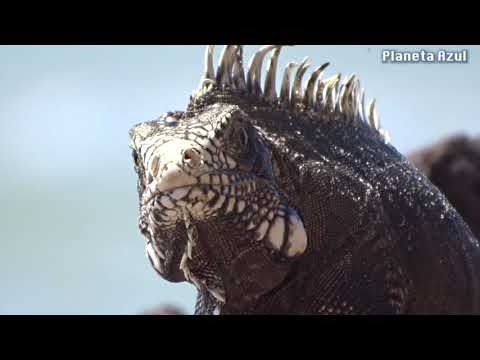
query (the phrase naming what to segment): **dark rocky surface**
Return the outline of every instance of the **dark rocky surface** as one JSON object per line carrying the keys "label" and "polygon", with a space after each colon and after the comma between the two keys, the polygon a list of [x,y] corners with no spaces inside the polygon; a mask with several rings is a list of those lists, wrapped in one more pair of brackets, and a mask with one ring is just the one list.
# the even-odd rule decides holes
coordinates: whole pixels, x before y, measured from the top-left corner
{"label": "dark rocky surface", "polygon": [[469,136],[462,134],[456,134],[408,154],[409,159],[413,162],[416,167],[429,177],[432,182],[442,191],[472,229],[477,238],[480,238],[480,136]]}
{"label": "dark rocky surface", "polygon": [[175,305],[169,304],[162,304],[155,307],[146,310],[141,313],[140,315],[186,315],[186,313],[179,307]]}

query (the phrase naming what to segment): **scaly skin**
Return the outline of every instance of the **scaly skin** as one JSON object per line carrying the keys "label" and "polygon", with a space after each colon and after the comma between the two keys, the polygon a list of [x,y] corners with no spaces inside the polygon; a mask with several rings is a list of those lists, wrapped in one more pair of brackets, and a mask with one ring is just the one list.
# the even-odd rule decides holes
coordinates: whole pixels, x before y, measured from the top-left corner
{"label": "scaly skin", "polygon": [[[309,84],[315,83],[318,73],[311,76],[304,93],[301,88],[301,80],[307,66],[305,60],[299,67],[290,92],[289,69],[284,76],[280,98],[275,95],[275,70],[279,47],[263,47],[253,59],[244,81],[240,46],[225,46],[216,76],[211,65],[211,47],[207,48],[205,77],[185,112],[168,113],[158,120],[135,126],[130,133],[136,168],[139,177],[140,213],[140,229],[147,238],[147,254],[153,266],[163,278],[172,281],[189,281],[199,289],[196,314],[368,314],[479,313],[479,289],[480,246],[466,224],[442,194],[399,153],[388,142],[388,135],[380,126],[372,103],[365,117],[358,80],[351,77],[338,89],[338,77],[318,81],[316,93]],[[274,53],[269,67],[265,89],[260,87],[260,72],[263,56],[273,49]]]}

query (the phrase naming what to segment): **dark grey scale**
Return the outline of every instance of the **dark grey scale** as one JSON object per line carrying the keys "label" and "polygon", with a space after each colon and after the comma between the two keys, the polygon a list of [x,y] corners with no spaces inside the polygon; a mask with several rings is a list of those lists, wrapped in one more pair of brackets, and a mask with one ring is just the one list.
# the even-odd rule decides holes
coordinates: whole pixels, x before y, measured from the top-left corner
{"label": "dark grey scale", "polygon": [[208,180],[209,184],[212,184],[213,182],[212,176],[214,175],[210,174],[209,173]]}
{"label": "dark grey scale", "polygon": [[221,188],[225,185],[224,182],[223,176],[220,175],[219,178],[219,185]]}
{"label": "dark grey scale", "polygon": [[241,181],[242,181],[248,178],[249,176],[248,174],[244,173],[239,173],[238,176],[238,180]]}
{"label": "dark grey scale", "polygon": [[265,198],[263,197],[259,199],[258,202],[261,207],[267,207],[268,204],[269,206],[269,201]]}
{"label": "dark grey scale", "polygon": [[225,196],[225,201],[223,203],[220,209],[216,210],[221,214],[226,214],[227,208],[229,203],[229,199],[227,195],[226,197],[223,192],[222,190],[219,194],[219,196],[221,195]]}
{"label": "dark grey scale", "polygon": [[248,206],[244,211],[239,219],[240,218],[242,222],[246,222],[250,220],[253,216],[253,214],[252,210],[250,206]]}
{"label": "dark grey scale", "polygon": [[[238,216],[232,216],[231,223],[235,228],[235,229],[245,231],[243,232],[247,231],[245,229],[247,222],[248,219]],[[234,215],[235,214],[235,210],[233,210]],[[236,203],[234,206],[235,207]]]}
{"label": "dark grey scale", "polygon": [[328,309],[331,305],[330,302],[335,298],[336,294],[345,291],[348,286],[348,282],[345,280],[348,275],[348,269],[344,260],[340,260],[332,269],[326,272],[320,277],[319,282],[315,285],[322,289],[322,294],[318,298],[318,299],[311,304],[311,308],[306,310],[315,311],[316,308],[319,312],[324,314],[328,313]]}
{"label": "dark grey scale", "polygon": [[199,289],[195,306],[195,310],[194,315],[213,315],[215,310],[218,305],[218,301],[210,294],[206,288],[201,288],[203,289]]}
{"label": "dark grey scale", "polygon": [[214,194],[213,198],[207,202],[207,206],[210,207],[214,207],[212,206],[216,205],[219,200],[220,196],[220,193],[212,189],[212,191]]}
{"label": "dark grey scale", "polygon": [[240,182],[235,184],[235,196],[240,199],[243,199],[243,196],[245,192],[244,185],[244,183]]}
{"label": "dark grey scale", "polygon": [[216,153],[214,156],[213,154],[213,168],[218,170],[223,168],[223,163],[219,161],[218,156]]}
{"label": "dark grey scale", "polygon": [[[209,189],[211,188],[207,185],[202,185],[199,187],[203,194],[204,195],[206,196],[210,190],[211,191],[214,192],[214,189]],[[210,184],[211,182],[211,176],[209,176],[210,180]]]}
{"label": "dark grey scale", "polygon": [[165,216],[159,208],[154,208],[152,211],[154,220],[158,223],[160,223],[164,222],[164,218]]}
{"label": "dark grey scale", "polygon": [[259,201],[264,200],[268,200],[267,197],[267,193],[263,192],[264,191],[261,191],[257,192],[256,196],[257,196],[256,200]]}
{"label": "dark grey scale", "polygon": [[170,216],[169,216],[163,211],[161,211],[159,216],[162,221],[160,222],[169,222],[170,220]]}

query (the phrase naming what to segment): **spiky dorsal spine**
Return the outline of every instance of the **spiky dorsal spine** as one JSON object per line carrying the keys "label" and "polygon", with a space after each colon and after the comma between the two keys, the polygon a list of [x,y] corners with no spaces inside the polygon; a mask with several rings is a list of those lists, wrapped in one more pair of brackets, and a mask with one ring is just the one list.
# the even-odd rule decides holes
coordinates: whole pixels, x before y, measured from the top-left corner
{"label": "spiky dorsal spine", "polygon": [[[267,45],[260,48],[252,57],[248,66],[246,79],[243,64],[243,47],[239,45],[225,45],[222,51],[216,73],[213,64],[213,45],[208,45],[205,52],[205,68],[198,90],[194,93],[193,98],[199,98],[216,86],[222,88],[226,87],[266,101],[271,104],[275,104],[295,110],[300,106],[305,110],[326,113],[338,112],[355,121],[364,121],[379,133],[387,144],[390,140],[388,132],[381,126],[375,106],[375,99],[371,100],[367,109],[364,108],[365,93],[354,73],[341,82],[341,75],[337,74],[327,79],[322,79],[322,74],[329,63],[325,63],[313,71],[308,79],[306,89],[302,89],[302,80],[309,66],[307,57],[299,64],[295,62],[289,62],[284,70],[279,97],[276,92],[276,80],[279,54],[282,46],[278,45]],[[261,87],[261,70],[266,55],[273,50],[268,67],[264,87]],[[295,66],[299,66],[293,78],[293,85],[291,72]]]}

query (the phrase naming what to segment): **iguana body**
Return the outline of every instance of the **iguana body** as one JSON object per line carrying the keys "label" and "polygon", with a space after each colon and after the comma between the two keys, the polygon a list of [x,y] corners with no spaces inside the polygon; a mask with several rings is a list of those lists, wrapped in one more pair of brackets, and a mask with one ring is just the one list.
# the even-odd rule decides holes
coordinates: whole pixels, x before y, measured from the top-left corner
{"label": "iguana body", "polygon": [[[212,63],[212,47],[207,48],[205,73],[199,89],[192,98],[186,112],[169,113],[158,120],[138,125],[131,130],[131,144],[139,177],[140,229],[147,238],[147,256],[160,275],[170,281],[191,281],[199,290],[196,314],[375,314],[454,313],[480,313],[480,251],[478,242],[462,219],[439,191],[388,143],[388,135],[380,126],[372,103],[366,116],[358,80],[352,75],[339,87],[339,76],[318,81],[325,64],[312,73],[303,92],[302,81],[307,65],[302,61],[290,87],[291,63],[287,65],[279,98],[274,90],[279,46],[266,46],[253,56],[245,78],[241,46],[225,46],[216,75]],[[263,90],[260,85],[262,59],[269,51],[273,51]]]}

